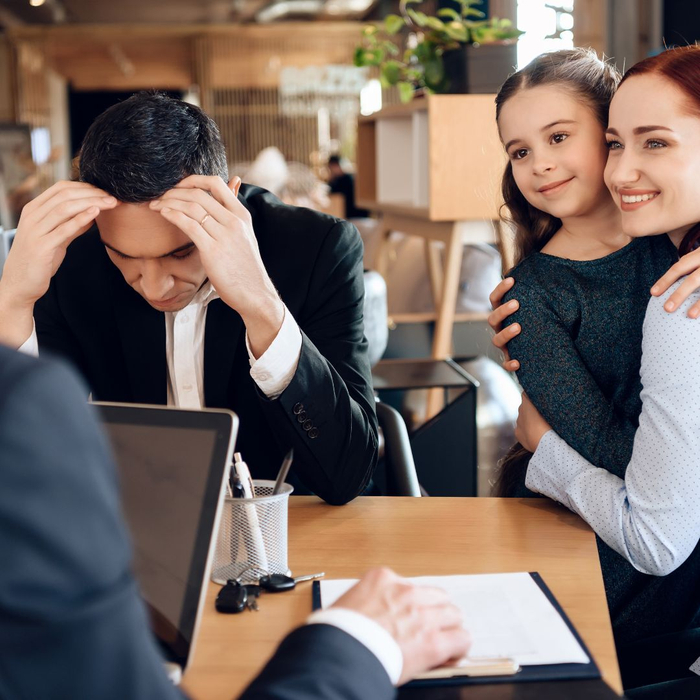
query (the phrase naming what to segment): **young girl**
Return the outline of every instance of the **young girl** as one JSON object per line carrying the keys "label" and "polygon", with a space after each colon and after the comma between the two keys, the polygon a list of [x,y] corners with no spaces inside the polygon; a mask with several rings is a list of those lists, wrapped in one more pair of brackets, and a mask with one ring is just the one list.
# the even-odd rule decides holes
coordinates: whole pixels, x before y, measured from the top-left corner
{"label": "young girl", "polygon": [[[595,465],[614,471],[628,462],[641,408],[639,375],[642,325],[651,285],[677,258],[676,250],[666,236],[633,240],[622,231],[620,214],[602,179],[607,157],[605,137],[609,106],[620,76],[590,50],[576,49],[542,55],[506,81],[496,99],[498,128],[509,159],[503,182],[503,196],[515,228],[517,264],[510,274],[515,280],[521,310],[510,318],[528,330],[511,343],[510,352],[522,362],[518,377],[529,398],[564,440]],[[529,453],[517,445],[504,460],[496,490],[501,495],[532,495],[523,484]]]}
{"label": "young girl", "polygon": [[649,303],[644,324],[643,357],[641,370],[643,409],[630,463],[622,465],[624,480],[596,468],[560,439],[525,398],[518,421],[518,436],[535,454],[527,472],[527,484],[536,491],[561,502],[582,516],[609,545],[632,562],[637,569],[665,577],[647,580],[634,599],[638,614],[654,637],[618,648],[626,688],[670,680],[658,690],[663,697],[700,697],[700,680],[688,670],[700,653],[700,508],[700,378],[696,370],[700,331],[697,271],[667,290],[668,285],[682,273],[691,273],[700,263],[700,92],[700,46],[691,46],[662,53],[631,67],[613,101],[607,133],[610,154],[604,178],[622,214],[623,231],[635,237],[648,236],[665,231],[685,256],[656,288],[661,297]]}

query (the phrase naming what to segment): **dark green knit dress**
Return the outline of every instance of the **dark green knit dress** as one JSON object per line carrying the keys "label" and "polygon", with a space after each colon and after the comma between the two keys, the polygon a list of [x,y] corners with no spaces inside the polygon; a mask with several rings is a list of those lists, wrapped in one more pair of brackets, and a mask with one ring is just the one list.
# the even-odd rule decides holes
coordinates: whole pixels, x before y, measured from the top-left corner
{"label": "dark green knit dress", "polygon": [[[522,333],[509,343],[510,355],[522,363],[517,377],[530,399],[557,434],[590,462],[621,477],[631,457],[633,440],[641,411],[640,376],[642,329],[652,284],[678,259],[677,251],[666,235],[636,239],[611,255],[593,261],[574,261],[534,252],[510,272],[517,282],[504,299],[518,298],[521,308],[506,321],[521,323]],[[650,576],[639,573],[622,557],[597,539],[614,630],[619,644],[660,632],[655,613],[642,609],[651,602]],[[515,495],[535,495],[524,487],[524,475]]]}

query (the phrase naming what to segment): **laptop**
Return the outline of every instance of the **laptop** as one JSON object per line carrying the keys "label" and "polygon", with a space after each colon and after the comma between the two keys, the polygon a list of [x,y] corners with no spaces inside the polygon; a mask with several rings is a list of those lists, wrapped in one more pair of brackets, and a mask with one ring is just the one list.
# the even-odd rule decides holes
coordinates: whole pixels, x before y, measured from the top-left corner
{"label": "laptop", "polygon": [[192,658],[206,595],[224,492],[238,427],[238,416],[227,410],[187,410],[143,405],[94,402],[110,440],[119,473],[124,515],[131,534],[134,553],[133,570],[151,618],[152,629],[163,651],[169,676],[176,684]]}

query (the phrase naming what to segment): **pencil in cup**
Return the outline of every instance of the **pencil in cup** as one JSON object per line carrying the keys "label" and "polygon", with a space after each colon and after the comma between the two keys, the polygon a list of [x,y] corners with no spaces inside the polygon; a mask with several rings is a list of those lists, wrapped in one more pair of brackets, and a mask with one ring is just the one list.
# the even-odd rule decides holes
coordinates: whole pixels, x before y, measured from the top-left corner
{"label": "pencil in cup", "polygon": [[216,546],[212,574],[212,581],[223,584],[229,579],[241,578],[245,582],[254,581],[266,573],[289,574],[288,559],[288,501],[294,487],[285,483],[277,495],[271,495],[276,482],[265,480],[254,480],[256,498],[226,498]]}

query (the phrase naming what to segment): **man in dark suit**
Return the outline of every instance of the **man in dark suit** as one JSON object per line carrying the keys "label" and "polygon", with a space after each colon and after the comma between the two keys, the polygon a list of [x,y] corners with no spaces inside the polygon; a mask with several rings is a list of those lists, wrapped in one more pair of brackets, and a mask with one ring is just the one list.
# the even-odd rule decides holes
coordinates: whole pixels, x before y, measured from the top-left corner
{"label": "man in dark suit", "polygon": [[[183,695],[168,682],[130,567],[131,552],[120,511],[116,473],[93,411],[85,402],[86,389],[63,364],[45,358],[37,359],[0,347],[0,553],[0,697],[6,700],[183,700]],[[458,614],[440,591],[415,588],[385,569],[371,572],[336,604],[336,609],[365,622],[376,639],[398,648],[398,673],[355,637],[334,624],[310,624],[296,630],[284,641],[264,670],[243,695],[243,700],[380,700],[394,696],[393,684],[464,653],[469,643]]]}
{"label": "man in dark suit", "polygon": [[141,93],[107,110],[91,127],[81,149],[80,182],[59,182],[24,208],[0,284],[0,342],[31,352],[48,349],[67,357],[81,370],[95,399],[173,405],[189,408],[225,407],[235,411],[242,421],[238,446],[256,478],[274,478],[286,451],[293,446],[295,483],[338,505],[352,499],[368,485],[376,461],[377,427],[363,327],[362,243],[354,226],[311,210],[286,206],[266,191],[229,179],[224,149],[214,122],[195,106],[163,96]]}

